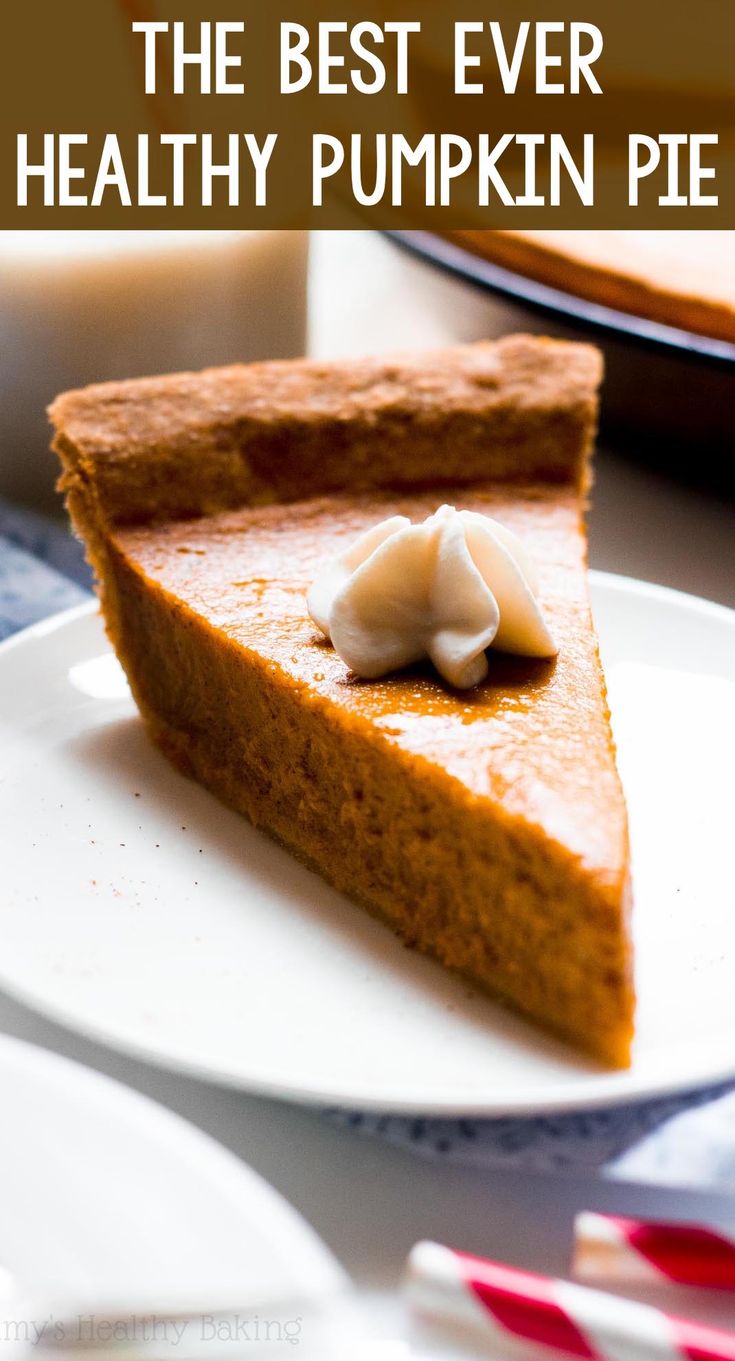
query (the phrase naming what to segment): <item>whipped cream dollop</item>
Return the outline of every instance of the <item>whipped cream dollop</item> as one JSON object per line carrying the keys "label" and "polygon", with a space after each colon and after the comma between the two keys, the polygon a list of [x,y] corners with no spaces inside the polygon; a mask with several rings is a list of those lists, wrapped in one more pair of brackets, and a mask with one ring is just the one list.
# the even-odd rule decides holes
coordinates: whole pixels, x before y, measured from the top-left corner
{"label": "whipped cream dollop", "polygon": [[552,658],[559,651],[544,621],[536,598],[537,584],[535,571],[518,536],[490,517],[445,505],[419,525],[398,514],[365,531],[347,550],[324,565],[307,596],[310,616],[350,669],[363,678],[374,679],[428,657],[446,682],[462,690],[484,680],[488,671],[487,648],[494,647],[512,654],[541,658]]}

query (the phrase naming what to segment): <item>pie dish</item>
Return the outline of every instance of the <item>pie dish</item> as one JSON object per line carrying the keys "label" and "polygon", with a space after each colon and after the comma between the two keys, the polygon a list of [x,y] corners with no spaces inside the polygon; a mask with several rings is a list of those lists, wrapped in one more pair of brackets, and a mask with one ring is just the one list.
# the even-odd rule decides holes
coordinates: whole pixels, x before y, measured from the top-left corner
{"label": "pie dish", "polygon": [[[96,571],[106,624],[151,737],[175,763],[392,926],[402,938],[613,1067],[628,1064],[634,1011],[629,926],[630,885],[627,822],[587,589],[583,517],[601,366],[593,347],[517,336],[432,354],[336,363],[285,361],[102,385],[63,395],[50,408],[69,511]],[[422,519],[446,502],[493,517],[520,536],[537,560],[542,604],[561,650],[553,662],[494,654],[486,682],[459,694],[422,666],[369,683],[355,678],[310,622],[304,600],[321,562],[388,515]]]}
{"label": "pie dish", "polygon": [[660,231],[471,230],[452,232],[451,236],[473,252],[539,282],[616,309],[697,334],[735,343],[735,233],[728,231]]}

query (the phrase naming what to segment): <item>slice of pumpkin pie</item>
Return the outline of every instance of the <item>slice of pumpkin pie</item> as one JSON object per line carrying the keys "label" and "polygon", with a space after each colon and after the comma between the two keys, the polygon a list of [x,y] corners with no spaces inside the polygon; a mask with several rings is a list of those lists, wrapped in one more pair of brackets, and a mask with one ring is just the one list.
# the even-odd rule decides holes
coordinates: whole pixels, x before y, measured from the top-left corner
{"label": "slice of pumpkin pie", "polygon": [[51,409],[69,511],[97,574],[105,622],[151,737],[172,761],[393,927],[402,938],[610,1065],[628,1064],[634,1004],[629,931],[629,856],[626,818],[587,587],[584,515],[600,368],[598,352],[586,346],[517,336],[437,353],[334,363],[276,362],[96,386],[58,397]]}

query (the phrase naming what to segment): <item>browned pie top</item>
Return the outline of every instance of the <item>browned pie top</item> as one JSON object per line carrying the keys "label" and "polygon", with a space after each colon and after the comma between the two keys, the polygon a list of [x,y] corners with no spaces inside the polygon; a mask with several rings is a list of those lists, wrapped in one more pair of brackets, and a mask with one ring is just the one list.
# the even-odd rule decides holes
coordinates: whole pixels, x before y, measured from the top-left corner
{"label": "browned pie top", "polygon": [[[150,589],[164,591],[172,606],[187,608],[217,629],[224,649],[232,642],[250,651],[251,662],[282,676],[290,686],[305,687],[314,702],[336,705],[343,720],[397,744],[411,758],[432,761],[449,777],[460,780],[469,794],[499,799],[510,813],[538,823],[555,840],[613,883],[625,862],[625,807],[613,765],[605,701],[583,570],[585,546],[576,491],[534,484],[522,488],[456,487],[437,492],[342,494],[281,506],[242,509],[195,520],[117,530],[114,543],[135,570],[147,577]],[[512,658],[491,652],[488,681],[469,693],[453,691],[428,668],[416,668],[380,681],[362,682],[352,675],[308,618],[305,595],[323,558],[341,550],[366,527],[393,513],[423,520],[443,501],[495,516],[523,537],[540,569],[540,600],[561,651],[554,662]]]}
{"label": "browned pie top", "polygon": [[64,466],[63,489],[80,492],[96,521],[120,524],[194,515],[250,503],[293,500],[334,490],[470,483],[484,480],[569,482],[583,489],[596,419],[601,357],[593,347],[520,335],[431,353],[325,363],[311,360],[272,362],[94,386],[58,397],[49,411],[57,432],[55,446]]}

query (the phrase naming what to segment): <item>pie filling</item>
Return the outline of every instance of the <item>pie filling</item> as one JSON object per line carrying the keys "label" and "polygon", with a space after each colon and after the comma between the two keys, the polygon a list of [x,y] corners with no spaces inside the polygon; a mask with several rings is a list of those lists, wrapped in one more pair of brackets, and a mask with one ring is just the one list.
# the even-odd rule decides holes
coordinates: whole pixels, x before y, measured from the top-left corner
{"label": "pie filling", "polygon": [[[511,337],[433,355],[332,365],[294,361],[105,385],[58,398],[52,410],[70,510],[97,572],[107,627],[151,737],[176,764],[423,950],[609,1065],[629,1063],[634,1003],[629,926],[629,858],[625,804],[615,764],[604,683],[588,599],[583,515],[600,359],[590,347]],[[358,676],[309,614],[309,592],[326,562],[340,560],[367,531],[388,521],[421,526],[446,505],[497,524],[488,552],[487,591],[509,551],[536,604],[512,634],[513,593],[484,600],[478,636],[509,641],[530,640],[539,655],[515,656],[502,647],[476,648],[484,672],[440,674],[432,660],[455,661],[449,651],[411,644],[403,669]],[[377,616],[394,603],[404,586],[399,574],[390,579]],[[452,583],[437,604],[442,622],[452,603]],[[475,572],[467,536],[462,572]],[[443,534],[451,515],[434,522]]]}

